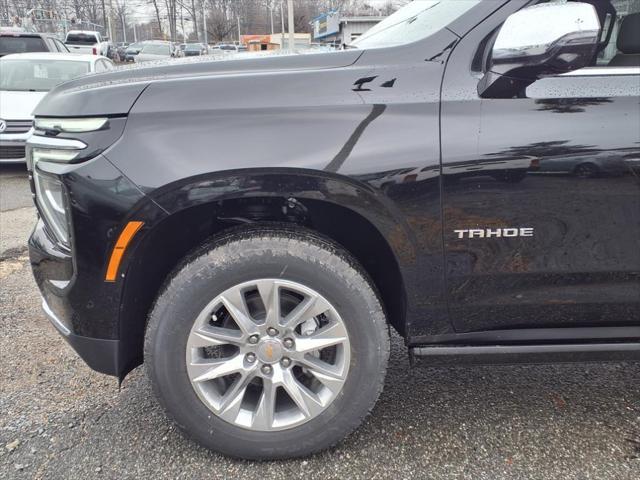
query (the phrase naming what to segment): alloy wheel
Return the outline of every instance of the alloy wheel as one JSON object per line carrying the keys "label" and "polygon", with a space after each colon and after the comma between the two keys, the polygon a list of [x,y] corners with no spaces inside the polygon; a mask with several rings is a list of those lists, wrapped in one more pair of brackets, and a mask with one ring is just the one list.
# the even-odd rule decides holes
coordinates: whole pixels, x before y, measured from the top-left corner
{"label": "alloy wheel", "polygon": [[348,374],[350,358],[350,348],[348,332],[342,319],[331,303],[319,293],[297,282],[275,279],[260,279],[231,287],[212,300],[197,317],[187,339],[186,358],[187,372],[192,386],[199,397],[212,412],[229,423],[252,430],[269,431],[291,428],[313,419],[328,407],[342,389]]}

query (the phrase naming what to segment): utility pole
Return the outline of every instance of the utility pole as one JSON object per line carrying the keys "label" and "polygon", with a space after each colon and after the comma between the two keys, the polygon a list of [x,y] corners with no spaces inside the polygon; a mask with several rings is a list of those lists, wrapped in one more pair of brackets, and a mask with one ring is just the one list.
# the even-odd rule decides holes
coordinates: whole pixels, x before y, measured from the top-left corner
{"label": "utility pole", "polygon": [[113,5],[112,0],[109,0],[109,12],[107,18],[108,18],[109,38],[110,41],[114,43],[115,39],[113,32],[112,25],[111,19],[112,21],[113,11]]}
{"label": "utility pole", "polygon": [[105,0],[101,0],[102,11],[103,15],[103,28],[106,27],[107,21],[107,15],[105,3]]}
{"label": "utility pole", "polygon": [[133,27],[134,43],[137,43],[137,39],[136,24],[134,20]]}
{"label": "utility pole", "polygon": [[237,20],[238,38],[238,44],[241,45],[241,28],[240,19],[238,15]]}
{"label": "utility pole", "polygon": [[112,12],[110,11],[108,16],[107,17],[108,22],[109,40],[112,41],[113,41],[113,35],[111,19],[111,14]]}
{"label": "utility pole", "polygon": [[124,11],[123,9],[121,17],[123,33],[123,42],[125,43],[127,42],[126,27],[125,19],[124,15]]}
{"label": "utility pole", "polygon": [[273,7],[271,4],[270,9],[270,19],[271,35],[275,34],[274,33],[274,20],[273,11]]}
{"label": "utility pole", "polygon": [[285,49],[284,43],[285,45],[285,30],[284,9],[284,0],[281,0],[280,6],[281,14],[281,50]]}
{"label": "utility pole", "polygon": [[181,28],[183,36],[183,43],[186,43],[186,35],[184,27],[184,23],[183,6],[184,5],[180,4],[181,8],[180,16],[181,20]]}
{"label": "utility pole", "polygon": [[294,51],[295,47],[295,34],[294,15],[293,0],[288,0],[288,21],[289,43],[289,47],[290,51]]}
{"label": "utility pole", "polygon": [[207,33],[206,12],[205,5],[205,1],[203,1],[202,4],[203,25],[203,33],[204,45],[206,46],[208,43]]}

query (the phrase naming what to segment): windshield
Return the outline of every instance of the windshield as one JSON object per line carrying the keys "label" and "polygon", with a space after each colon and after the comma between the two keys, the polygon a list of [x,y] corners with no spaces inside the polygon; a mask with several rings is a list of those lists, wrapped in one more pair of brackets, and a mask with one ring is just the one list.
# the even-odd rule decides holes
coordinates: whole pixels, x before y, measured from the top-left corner
{"label": "windshield", "polygon": [[410,3],[370,29],[353,42],[351,46],[363,48],[385,47],[414,42],[427,37],[446,26],[482,1],[480,0],[415,0]]}
{"label": "windshield", "polygon": [[16,53],[39,52],[47,50],[41,37],[15,36],[0,36],[0,56]]}
{"label": "windshield", "polygon": [[191,51],[198,51],[202,49],[202,46],[199,44],[188,44],[185,49]]}
{"label": "windshield", "polygon": [[73,33],[75,34],[69,33],[66,38],[66,42],[65,43],[81,45],[93,45],[98,42],[96,35],[95,34]]}
{"label": "windshield", "polygon": [[168,45],[158,45],[148,44],[143,47],[142,53],[148,54],[163,55],[170,56],[170,49]]}
{"label": "windshield", "polygon": [[30,60],[3,58],[0,62],[0,70],[2,74],[0,78],[0,90],[19,91],[48,91],[58,84],[62,83],[89,72],[89,62],[82,61],[54,60]]}

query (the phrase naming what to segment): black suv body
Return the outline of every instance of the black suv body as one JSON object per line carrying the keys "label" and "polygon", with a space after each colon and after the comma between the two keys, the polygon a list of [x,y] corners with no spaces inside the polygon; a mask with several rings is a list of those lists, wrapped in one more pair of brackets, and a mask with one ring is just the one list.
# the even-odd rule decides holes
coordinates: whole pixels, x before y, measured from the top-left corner
{"label": "black suv body", "polygon": [[[388,348],[385,320],[401,335],[412,353],[432,360],[488,362],[639,359],[640,353],[640,45],[637,36],[640,13],[616,11],[617,1],[580,4],[579,16],[606,26],[592,31],[584,27],[543,51],[509,50],[508,23],[546,8],[569,9],[565,6],[518,1],[442,2],[442,24],[406,44],[391,35],[389,45],[374,45],[379,33],[363,36],[357,47],[334,53],[204,62],[174,61],[166,65],[118,71],[66,83],[47,96],[36,110],[37,133],[30,141],[32,182],[41,215],[29,242],[32,265],[47,313],[58,329],[93,369],[122,378],[145,359],[161,402],[178,422],[200,442],[229,454],[258,459],[302,455],[335,443],[359,423],[381,391]],[[208,355],[194,319],[208,320],[203,329],[220,329],[209,345],[233,345],[213,358],[244,355],[243,368],[260,368],[255,403],[241,397],[229,421],[226,390],[255,388],[230,378],[202,389],[193,385],[217,375],[194,373]],[[332,366],[304,385],[302,398],[282,387],[291,398],[272,410],[267,426],[253,428],[274,375],[297,361],[289,346],[301,349],[298,371],[303,376],[319,361]],[[284,321],[252,334],[244,319],[266,326],[274,311],[302,315],[305,298],[321,298],[326,308],[281,337]],[[68,119],[97,120],[98,129],[65,128]],[[298,346],[315,338],[331,352],[306,350]],[[411,12],[402,22],[410,30],[426,12]],[[46,157],[55,149],[74,152],[66,162]],[[269,307],[271,291],[287,292],[282,303]],[[52,188],[64,213],[46,203]],[[231,299],[234,285],[245,285],[235,303]],[[336,339],[322,343],[333,324]],[[304,394],[316,399],[305,406]]]}

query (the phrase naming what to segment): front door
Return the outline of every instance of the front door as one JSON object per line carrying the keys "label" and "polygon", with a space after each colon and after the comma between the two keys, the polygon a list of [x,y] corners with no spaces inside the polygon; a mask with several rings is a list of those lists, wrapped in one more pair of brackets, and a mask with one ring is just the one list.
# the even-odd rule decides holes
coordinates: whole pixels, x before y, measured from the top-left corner
{"label": "front door", "polygon": [[570,74],[538,80],[526,90],[525,98],[499,99],[479,99],[476,86],[482,73],[468,70],[481,55],[482,41],[491,31],[475,31],[463,39],[450,58],[443,83],[442,126],[443,213],[449,315],[457,332],[526,328],[591,327],[640,325],[640,67],[631,66],[610,66],[605,51],[615,55],[615,48],[604,50],[596,65]]}

